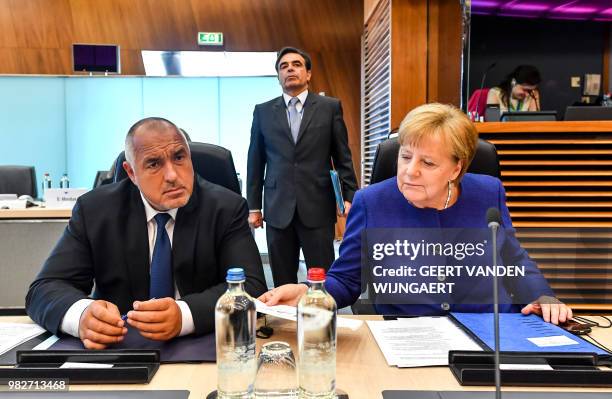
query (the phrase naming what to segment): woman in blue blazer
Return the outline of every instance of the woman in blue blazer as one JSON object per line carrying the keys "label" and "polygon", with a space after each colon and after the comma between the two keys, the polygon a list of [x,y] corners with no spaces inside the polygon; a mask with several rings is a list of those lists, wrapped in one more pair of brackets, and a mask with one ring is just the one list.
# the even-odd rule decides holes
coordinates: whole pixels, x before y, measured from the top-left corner
{"label": "woman in blue blazer", "polygon": [[[400,125],[398,138],[400,145],[397,176],[367,187],[356,193],[347,221],[345,236],[340,248],[340,256],[333,264],[327,274],[325,286],[340,308],[353,304],[361,294],[362,232],[366,229],[389,228],[432,229],[487,229],[486,211],[493,206],[501,211],[502,234],[498,234],[498,257],[500,265],[520,265],[524,274],[521,278],[504,278],[499,290],[500,312],[521,311],[525,314],[537,313],[547,321],[557,324],[572,317],[571,309],[556,299],[549,285],[527,253],[515,238],[502,184],[498,179],[489,176],[465,173],[476,152],[478,134],[474,126],[460,110],[452,106],[440,104],[427,104],[416,108],[407,115]],[[464,275],[448,277],[456,284],[452,295],[422,295],[416,300],[413,295],[403,303],[384,304],[377,301],[374,306],[377,312],[382,314],[439,315],[452,311],[467,312],[492,312],[492,277],[468,277]],[[273,289],[259,298],[268,304],[295,304],[307,287],[303,284],[289,284]]]}

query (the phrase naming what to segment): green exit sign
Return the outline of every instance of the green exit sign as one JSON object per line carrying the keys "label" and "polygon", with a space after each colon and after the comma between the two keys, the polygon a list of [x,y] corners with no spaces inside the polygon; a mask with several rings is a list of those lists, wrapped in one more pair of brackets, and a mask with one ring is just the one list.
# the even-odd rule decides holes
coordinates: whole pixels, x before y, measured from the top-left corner
{"label": "green exit sign", "polygon": [[219,46],[223,45],[223,33],[219,32],[198,32],[198,45],[212,45]]}

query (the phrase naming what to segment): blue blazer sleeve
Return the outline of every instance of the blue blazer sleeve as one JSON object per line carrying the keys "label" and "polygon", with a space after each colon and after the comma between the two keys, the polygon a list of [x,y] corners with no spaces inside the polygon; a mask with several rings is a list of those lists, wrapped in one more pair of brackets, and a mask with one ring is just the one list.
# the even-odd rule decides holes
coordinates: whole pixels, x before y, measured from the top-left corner
{"label": "blue blazer sleeve", "polygon": [[509,265],[524,266],[525,273],[525,277],[506,279],[504,284],[509,292],[514,296],[514,303],[526,304],[531,302],[543,295],[554,296],[553,292],[546,280],[538,268],[536,263],[530,258],[527,252],[520,244],[515,235],[515,230],[513,227],[509,211],[506,204],[506,194],[501,181],[497,180],[499,197],[498,202],[501,213],[504,238],[504,244],[501,250],[501,255],[504,265]]}
{"label": "blue blazer sleeve", "polygon": [[352,305],[358,298],[361,293],[361,233],[367,227],[366,214],[366,206],[361,191],[357,191],[353,199],[352,205],[348,215],[344,238],[340,247],[338,259],[333,263],[327,274],[325,285],[326,289],[335,299],[339,308]]}

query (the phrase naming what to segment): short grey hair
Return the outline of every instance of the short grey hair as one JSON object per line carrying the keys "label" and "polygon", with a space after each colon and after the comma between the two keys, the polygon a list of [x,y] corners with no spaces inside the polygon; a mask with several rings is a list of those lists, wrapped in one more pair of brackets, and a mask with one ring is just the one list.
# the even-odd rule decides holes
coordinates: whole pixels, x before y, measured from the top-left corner
{"label": "short grey hair", "polygon": [[169,128],[173,129],[183,137],[187,144],[188,141],[185,135],[174,123],[164,118],[158,117],[148,117],[140,120],[131,126],[126,136],[124,147],[126,160],[132,167],[135,156],[134,152],[133,137],[138,129],[143,126],[156,129]]}

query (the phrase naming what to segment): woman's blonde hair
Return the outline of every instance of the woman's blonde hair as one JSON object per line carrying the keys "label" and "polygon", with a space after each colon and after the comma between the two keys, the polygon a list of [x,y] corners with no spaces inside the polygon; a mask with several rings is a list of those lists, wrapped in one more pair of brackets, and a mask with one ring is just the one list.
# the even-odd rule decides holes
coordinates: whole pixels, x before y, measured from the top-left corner
{"label": "woman's blonde hair", "polygon": [[450,145],[450,153],[456,162],[462,161],[462,168],[456,180],[460,182],[475,154],[478,138],[477,130],[465,114],[455,106],[437,103],[431,103],[417,107],[408,113],[400,125],[398,138],[400,145],[409,145],[418,147],[422,140],[436,136],[441,138],[443,142]]}

